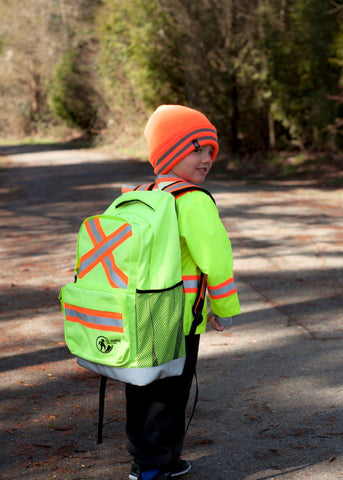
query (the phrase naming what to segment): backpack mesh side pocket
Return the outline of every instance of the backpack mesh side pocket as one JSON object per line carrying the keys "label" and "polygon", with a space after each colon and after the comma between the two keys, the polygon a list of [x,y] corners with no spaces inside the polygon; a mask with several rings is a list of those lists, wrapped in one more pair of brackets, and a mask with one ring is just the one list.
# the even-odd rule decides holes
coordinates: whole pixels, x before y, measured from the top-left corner
{"label": "backpack mesh side pocket", "polygon": [[170,289],[159,291],[147,291],[137,290],[136,295],[136,319],[137,363],[137,367],[145,367],[158,366],[175,359],[180,358],[185,356],[185,340],[183,326],[184,297],[182,284],[178,284]]}

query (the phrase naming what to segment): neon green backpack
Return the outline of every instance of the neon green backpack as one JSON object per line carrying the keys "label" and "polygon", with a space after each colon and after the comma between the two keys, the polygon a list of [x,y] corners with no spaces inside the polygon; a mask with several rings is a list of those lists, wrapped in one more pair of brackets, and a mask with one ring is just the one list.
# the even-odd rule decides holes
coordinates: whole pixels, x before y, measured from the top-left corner
{"label": "neon green backpack", "polygon": [[149,191],[134,191],[125,193],[115,200],[103,214],[89,217],[82,223],[78,237],[75,272],[77,281],[66,285],[61,289],[60,297],[65,319],[65,339],[70,352],[77,356],[80,365],[107,377],[138,385],[145,385],[156,379],[181,374],[185,360],[185,342],[183,330],[183,304],[184,300],[181,270],[181,253],[174,195],[164,191]]}

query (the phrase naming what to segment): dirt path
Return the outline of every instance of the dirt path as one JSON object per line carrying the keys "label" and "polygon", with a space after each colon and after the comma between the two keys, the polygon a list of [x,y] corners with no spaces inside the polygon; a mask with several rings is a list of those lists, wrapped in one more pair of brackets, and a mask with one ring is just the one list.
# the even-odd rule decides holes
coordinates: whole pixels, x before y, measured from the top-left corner
{"label": "dirt path", "polygon": [[[214,195],[233,244],[238,288],[244,313],[236,319],[234,327],[224,334],[209,332],[203,336],[198,370],[200,395],[197,411],[187,437],[184,455],[194,463],[189,480],[343,479],[343,314],[343,192],[338,190],[322,190],[308,183],[270,183],[255,185],[217,180],[212,175],[207,184]],[[73,279],[75,242],[79,224],[85,216],[102,211],[119,191],[121,183],[140,183],[151,180],[151,166],[139,161],[111,158],[107,153],[91,150],[62,150],[57,146],[0,148],[0,154],[8,155],[6,169],[0,177],[0,219],[1,291],[0,296],[1,360],[0,364],[2,409],[0,478],[4,480],[47,480],[126,479],[130,461],[125,449],[125,407],[122,384],[110,382],[107,396],[103,445],[95,445],[98,378],[75,365],[64,344],[62,318],[57,299],[60,287]]]}

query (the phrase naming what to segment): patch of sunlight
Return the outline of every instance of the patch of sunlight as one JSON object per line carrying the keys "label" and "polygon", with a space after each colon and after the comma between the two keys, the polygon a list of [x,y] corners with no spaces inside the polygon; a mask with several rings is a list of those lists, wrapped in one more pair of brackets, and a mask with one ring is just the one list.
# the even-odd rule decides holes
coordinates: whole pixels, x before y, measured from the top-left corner
{"label": "patch of sunlight", "polygon": [[117,188],[121,189],[121,188],[123,184],[122,182],[112,182],[110,183],[96,184],[96,188],[93,184],[87,185],[74,186],[74,190],[80,191],[83,191],[94,190],[94,188],[99,189],[110,189]]}
{"label": "patch of sunlight", "polygon": [[343,478],[343,455],[336,457],[333,461],[325,460],[322,462],[311,465],[312,464],[301,464],[286,468],[280,468],[275,467],[260,471],[251,475],[246,476],[243,480],[301,480],[305,479],[331,480],[341,478]]}

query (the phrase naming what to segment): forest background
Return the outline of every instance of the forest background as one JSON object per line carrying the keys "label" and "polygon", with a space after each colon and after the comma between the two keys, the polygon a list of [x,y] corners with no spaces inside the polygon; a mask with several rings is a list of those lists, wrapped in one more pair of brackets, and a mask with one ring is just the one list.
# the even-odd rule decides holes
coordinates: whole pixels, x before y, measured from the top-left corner
{"label": "forest background", "polygon": [[125,144],[139,156],[143,125],[155,107],[163,103],[181,103],[202,110],[217,127],[227,170],[261,171],[274,168],[274,172],[305,174],[312,165],[341,168],[343,149],[343,2],[326,0],[12,0],[0,0],[0,141],[34,138],[69,138],[74,135],[86,137],[97,144],[110,144],[119,149]]}

